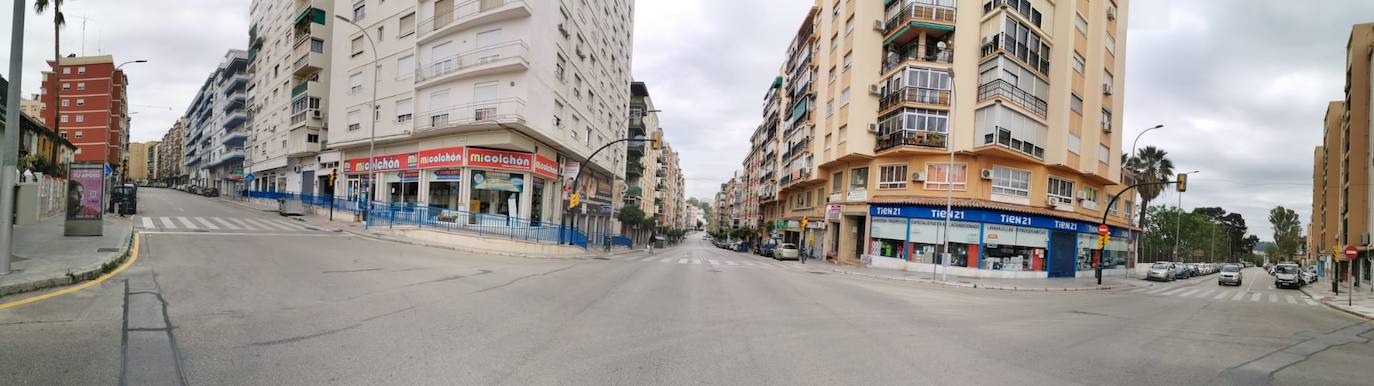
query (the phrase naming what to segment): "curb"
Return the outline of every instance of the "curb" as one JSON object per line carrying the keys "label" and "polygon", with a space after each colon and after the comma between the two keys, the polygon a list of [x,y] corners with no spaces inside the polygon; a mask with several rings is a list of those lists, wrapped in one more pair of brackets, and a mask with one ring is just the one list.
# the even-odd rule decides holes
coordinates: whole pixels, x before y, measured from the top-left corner
{"label": "curb", "polygon": [[600,257],[608,257],[640,252],[642,250],[626,250],[607,254],[585,255],[553,256],[524,254],[466,248],[406,239],[376,235],[345,229],[336,229],[339,231],[360,237],[375,240],[439,249],[489,255],[536,259],[559,260],[588,260]]}
{"label": "curb", "polygon": [[132,241],[137,231],[132,229],[128,238],[123,244],[120,252],[113,254],[109,260],[73,269],[68,269],[66,274],[59,276],[51,276],[26,282],[9,284],[0,286],[0,298],[30,292],[76,284],[97,278],[115,269],[130,256]]}
{"label": "curb", "polygon": [[1038,287],[994,286],[965,282],[944,282],[926,279],[917,279],[875,274],[855,272],[836,268],[831,271],[838,273],[862,277],[886,280],[933,284],[952,287],[983,289],[993,290],[1035,292],[1069,292],[1092,291],[1101,291],[1117,289],[1119,286],[1109,285],[1090,287],[1066,287],[1060,288]]}
{"label": "curb", "polygon": [[1366,315],[1353,310],[1347,309],[1334,303],[1334,301],[1338,301],[1340,299],[1336,299],[1332,301],[1327,301],[1320,298],[1309,293],[1305,287],[1299,288],[1300,292],[1306,295],[1313,300],[1328,308],[1360,318],[1368,320],[1374,320],[1374,315]]}

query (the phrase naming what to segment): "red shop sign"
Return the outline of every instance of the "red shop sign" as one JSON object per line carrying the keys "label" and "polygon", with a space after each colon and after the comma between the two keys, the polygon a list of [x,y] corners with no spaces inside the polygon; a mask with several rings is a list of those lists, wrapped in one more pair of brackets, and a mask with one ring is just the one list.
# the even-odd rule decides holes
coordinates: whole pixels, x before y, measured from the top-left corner
{"label": "red shop sign", "polygon": [[526,153],[470,148],[467,151],[468,166],[523,171],[531,171],[533,163],[533,158],[531,154]]}
{"label": "red shop sign", "polygon": [[419,168],[423,169],[443,167],[455,167],[464,165],[464,147],[453,147],[440,149],[424,150],[419,152]]}
{"label": "red shop sign", "polygon": [[534,171],[540,175],[551,178],[557,178],[559,170],[558,164],[553,160],[541,155],[535,155]]}
{"label": "red shop sign", "polygon": [[352,173],[383,172],[410,169],[416,168],[418,162],[418,158],[415,153],[409,153],[407,154],[396,154],[382,155],[374,157],[375,160],[370,167],[368,163],[369,158],[357,158],[348,160],[347,165],[346,173]]}

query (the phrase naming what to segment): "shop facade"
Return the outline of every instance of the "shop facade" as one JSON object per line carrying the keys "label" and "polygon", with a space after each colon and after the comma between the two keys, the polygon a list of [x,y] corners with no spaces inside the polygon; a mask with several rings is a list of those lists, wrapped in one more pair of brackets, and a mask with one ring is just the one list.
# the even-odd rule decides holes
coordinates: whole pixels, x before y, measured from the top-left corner
{"label": "shop facade", "polygon": [[1076,219],[981,208],[954,208],[946,229],[945,206],[870,204],[867,245],[863,255],[864,262],[870,266],[909,270],[931,270],[935,264],[944,264],[940,257],[946,236],[950,244],[950,273],[959,276],[1020,278],[1092,276],[1094,257],[1102,255],[1104,269],[1123,269],[1130,265],[1129,255],[1135,234],[1127,228],[1110,227],[1112,239],[1103,251],[1097,250],[1097,224]]}

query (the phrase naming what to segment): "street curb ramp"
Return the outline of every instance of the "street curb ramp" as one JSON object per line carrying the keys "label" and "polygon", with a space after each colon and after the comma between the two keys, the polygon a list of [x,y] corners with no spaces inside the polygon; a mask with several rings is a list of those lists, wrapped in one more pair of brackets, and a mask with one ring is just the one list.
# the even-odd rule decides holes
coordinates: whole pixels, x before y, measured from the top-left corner
{"label": "street curb ramp", "polygon": [[129,233],[129,237],[122,243],[120,251],[111,255],[108,260],[78,268],[68,269],[65,274],[49,276],[26,282],[6,284],[0,287],[0,298],[24,293],[77,284],[97,278],[114,270],[127,260],[131,252],[132,241],[138,230],[134,230]]}

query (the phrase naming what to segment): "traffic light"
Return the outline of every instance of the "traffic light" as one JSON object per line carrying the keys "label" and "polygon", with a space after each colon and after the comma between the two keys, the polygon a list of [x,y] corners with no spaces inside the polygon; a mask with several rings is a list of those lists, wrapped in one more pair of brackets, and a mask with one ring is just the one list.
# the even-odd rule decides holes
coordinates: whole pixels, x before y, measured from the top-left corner
{"label": "traffic light", "polygon": [[661,149],[661,145],[662,133],[660,132],[654,132],[651,136],[651,148],[655,150]]}
{"label": "traffic light", "polygon": [[577,192],[573,192],[569,197],[569,201],[568,208],[573,209],[577,207],[580,203],[580,194]]}
{"label": "traffic light", "polygon": [[1187,184],[1187,173],[1182,173],[1177,175],[1176,188],[1178,192],[1186,192]]}
{"label": "traffic light", "polygon": [[329,185],[334,187],[337,176],[337,169],[336,169],[332,171],[331,172],[329,176]]}

